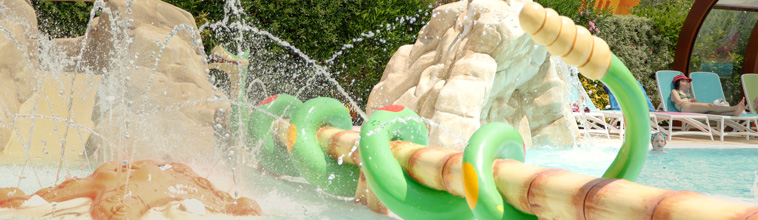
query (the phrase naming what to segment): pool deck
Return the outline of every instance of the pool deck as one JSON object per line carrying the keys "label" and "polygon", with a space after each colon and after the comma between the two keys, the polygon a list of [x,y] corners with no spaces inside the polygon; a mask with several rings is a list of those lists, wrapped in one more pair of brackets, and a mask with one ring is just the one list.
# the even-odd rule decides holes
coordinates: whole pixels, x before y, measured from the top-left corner
{"label": "pool deck", "polygon": [[[724,142],[720,141],[718,137],[714,137],[715,141],[711,141],[709,137],[701,136],[687,136],[684,135],[672,137],[672,140],[668,142],[665,148],[713,148],[717,149],[740,148],[758,148],[758,137],[754,136],[748,140],[743,136],[728,136],[724,137]],[[598,136],[593,134],[591,138],[594,143],[600,145],[615,145],[620,146],[622,142],[618,135],[611,135],[609,140],[606,136]],[[582,137],[582,141],[586,141],[586,137]]]}

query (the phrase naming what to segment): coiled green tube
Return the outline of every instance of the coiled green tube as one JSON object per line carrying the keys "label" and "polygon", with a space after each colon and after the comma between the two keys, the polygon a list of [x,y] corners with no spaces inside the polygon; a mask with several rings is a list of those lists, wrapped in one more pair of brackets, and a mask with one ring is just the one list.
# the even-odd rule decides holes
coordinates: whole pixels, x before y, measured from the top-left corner
{"label": "coiled green tube", "polygon": [[427,145],[427,132],[425,124],[419,120],[418,114],[402,106],[393,105],[384,107],[372,114],[361,129],[360,144],[360,154],[363,165],[362,169],[371,189],[375,192],[377,196],[392,212],[405,219],[473,219],[472,213],[468,209],[464,199],[442,191],[432,189],[420,184],[414,180],[405,172],[394,157],[389,147],[390,141],[397,140],[410,141],[417,144]]}
{"label": "coiled green tube", "polygon": [[319,128],[326,126],[330,126],[349,131],[352,127],[352,120],[346,107],[336,99],[323,97],[318,97],[305,102],[294,115],[292,119],[288,134],[288,147],[292,156],[295,166],[299,172],[310,183],[318,186],[328,193],[341,196],[353,196],[357,187],[359,175],[359,168],[353,164],[339,164],[334,158],[324,153],[324,149],[319,145],[316,135]]}

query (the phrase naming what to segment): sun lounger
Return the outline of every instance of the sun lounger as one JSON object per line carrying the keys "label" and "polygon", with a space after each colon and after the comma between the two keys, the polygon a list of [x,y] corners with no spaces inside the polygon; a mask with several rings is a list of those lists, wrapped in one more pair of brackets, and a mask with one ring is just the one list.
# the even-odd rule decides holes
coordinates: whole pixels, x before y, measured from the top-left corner
{"label": "sun lounger", "polygon": [[[601,110],[592,102],[584,88],[582,87],[572,91],[570,99],[572,103],[577,101],[577,92],[584,96],[585,103],[579,103],[583,105],[578,112],[573,112],[575,118],[580,125],[587,128],[587,132],[592,133],[597,133],[606,134],[609,139],[610,137],[610,133],[618,134],[620,139],[624,138],[625,127],[624,116],[621,110]],[[651,113],[650,118],[653,132],[656,132],[660,130],[657,124],[656,116]],[[589,112],[583,112],[585,105],[589,110]]]}
{"label": "sun lounger", "polygon": [[[758,122],[758,114],[743,114],[739,116],[729,116],[706,114],[709,120],[717,122],[715,134],[719,135],[722,142],[725,135],[745,135],[747,140],[749,140],[750,136],[758,136],[758,133],[750,128],[752,122]],[[720,99],[725,100],[725,97],[721,83],[718,75],[711,72],[691,72],[693,94],[698,101],[702,103],[714,103],[715,100]],[[731,128],[731,131],[727,131],[726,128]]]}
{"label": "sun lounger", "polygon": [[[585,106],[589,109],[589,113],[581,111],[576,112],[573,113],[580,126],[587,127],[587,131],[591,133],[597,133],[606,134],[609,138],[611,133],[618,134],[620,139],[624,139],[625,129],[625,119],[620,108],[605,110],[601,110],[592,102],[584,88],[579,85],[577,77],[574,82],[569,81],[568,85],[576,85],[577,89],[571,89],[569,99],[571,103],[576,103],[580,95],[584,97],[585,103],[579,103],[583,105],[580,109],[582,111]],[[654,110],[649,98],[645,95],[651,111],[649,118],[651,121],[651,129],[655,132],[661,131],[661,129],[658,125],[657,117],[653,114]],[[606,90],[609,95],[609,101],[613,101],[612,93],[608,90]],[[644,88],[639,84],[644,93]]]}
{"label": "sun lounger", "polygon": [[[608,94],[611,110],[602,110],[600,111],[606,115],[606,117],[610,119],[609,123],[613,129],[610,131],[613,133],[618,132],[621,138],[623,139],[624,125],[624,118],[621,112],[620,106],[618,104],[613,93],[608,88],[604,86],[604,91]],[[638,82],[638,84],[641,89],[642,90],[648,105],[648,108],[650,112],[651,124],[654,133],[659,130],[657,123],[655,123],[655,115],[651,114],[656,111],[650,99],[647,95],[647,93],[643,86]]]}
{"label": "sun lounger", "polygon": [[[758,108],[755,107],[757,101],[756,98],[758,98],[758,74],[752,73],[748,74],[744,74],[741,76],[743,89],[748,105],[749,111],[753,114],[758,114]],[[753,131],[758,132],[758,120],[751,127]]]}
{"label": "sun lounger", "polygon": [[[571,103],[578,103],[577,110],[573,112],[574,117],[576,120],[580,129],[586,132],[603,134],[610,139],[609,127],[611,127],[606,120],[606,115],[601,112],[593,103],[582,86],[577,86],[580,88],[572,89],[569,99]],[[590,112],[584,112],[585,106]]]}
{"label": "sun lounger", "polygon": [[[614,94],[608,88],[604,86],[603,88],[605,92],[609,95],[609,101],[611,109],[612,110],[621,110],[619,105],[615,98]],[[638,84],[642,91],[645,96],[648,106],[649,111],[653,112],[655,109],[650,99],[647,95],[646,91],[639,81],[638,80]]]}
{"label": "sun lounger", "polygon": [[[662,70],[656,72],[656,78],[659,95],[661,96],[661,105],[664,111],[654,112],[656,120],[656,124],[661,121],[668,121],[668,128],[661,128],[661,132],[666,133],[670,141],[674,135],[698,135],[709,136],[713,142],[713,130],[710,125],[708,117],[704,114],[688,113],[681,113],[675,108],[673,102],[670,101],[671,92],[673,89],[673,78],[677,75],[683,75],[681,72],[672,70]],[[681,126],[674,127],[674,125],[674,121],[681,121]]]}
{"label": "sun lounger", "polygon": [[[622,140],[624,137],[625,127],[624,116],[620,110],[601,110],[593,103],[585,89],[581,85],[579,79],[576,75],[566,74],[568,78],[566,80],[569,87],[568,98],[570,103],[578,103],[577,109],[572,113],[580,129],[588,133],[598,133],[610,138],[610,133],[617,133]],[[658,129],[653,116],[651,113],[651,124],[654,130]],[[564,71],[569,71],[568,66],[564,66]],[[590,111],[588,112],[584,111],[585,106]]]}
{"label": "sun lounger", "polygon": [[746,99],[748,103],[748,108],[752,114],[758,114],[758,108],[755,108],[755,104],[754,102],[758,96],[758,74],[754,73],[744,74],[741,77],[742,81],[742,85]]}

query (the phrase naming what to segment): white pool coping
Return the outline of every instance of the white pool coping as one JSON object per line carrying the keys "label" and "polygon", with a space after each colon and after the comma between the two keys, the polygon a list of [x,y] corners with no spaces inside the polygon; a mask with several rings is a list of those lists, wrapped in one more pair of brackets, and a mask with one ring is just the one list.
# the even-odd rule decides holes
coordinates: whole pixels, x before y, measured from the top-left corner
{"label": "white pool coping", "polygon": [[[667,144],[665,148],[700,148],[723,149],[746,148],[758,148],[758,137],[751,137],[749,141],[743,136],[729,136],[725,137],[723,142],[717,139],[713,141],[706,137],[702,136],[675,136]],[[615,145],[620,146],[624,140],[619,139],[619,135],[611,135],[609,140],[606,136],[597,136],[593,134],[592,139],[593,142],[600,145]],[[580,138],[583,142],[586,138],[586,137]]]}

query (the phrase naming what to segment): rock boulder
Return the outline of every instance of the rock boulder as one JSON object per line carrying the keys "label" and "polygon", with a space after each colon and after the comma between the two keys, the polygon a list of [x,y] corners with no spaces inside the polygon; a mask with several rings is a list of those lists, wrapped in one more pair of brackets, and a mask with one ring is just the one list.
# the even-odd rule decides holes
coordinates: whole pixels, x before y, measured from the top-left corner
{"label": "rock boulder", "polygon": [[459,150],[464,148],[470,136],[481,126],[490,122],[506,122],[517,128],[527,146],[539,145],[568,146],[573,142],[572,129],[576,129],[573,117],[565,118],[568,109],[562,106],[566,85],[556,72],[545,47],[536,45],[521,29],[518,22],[518,13],[524,2],[520,1],[473,0],[446,4],[435,9],[429,22],[419,33],[416,43],[399,48],[388,63],[381,80],[372,90],[367,107],[368,115],[382,106],[393,104],[406,106],[414,110],[422,117],[430,119],[430,145],[441,146]]}

